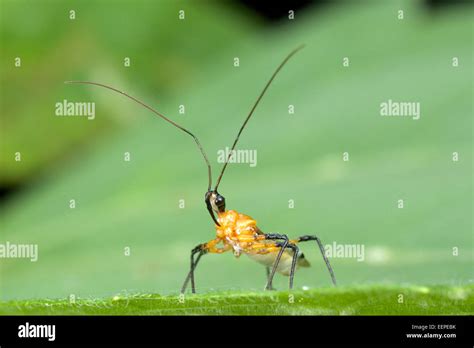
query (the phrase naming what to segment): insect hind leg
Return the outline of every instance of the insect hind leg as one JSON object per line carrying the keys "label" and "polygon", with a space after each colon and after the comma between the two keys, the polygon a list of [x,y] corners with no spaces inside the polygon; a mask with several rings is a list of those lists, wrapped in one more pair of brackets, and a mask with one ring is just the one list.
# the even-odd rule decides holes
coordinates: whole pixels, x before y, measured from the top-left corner
{"label": "insect hind leg", "polygon": [[297,242],[315,241],[318,245],[321,252],[323,258],[326,264],[328,270],[330,274],[332,281],[335,287],[337,285],[335,275],[328,258],[327,257],[325,253],[324,247],[321,241],[318,237],[309,235],[305,235],[300,237],[297,240]]}

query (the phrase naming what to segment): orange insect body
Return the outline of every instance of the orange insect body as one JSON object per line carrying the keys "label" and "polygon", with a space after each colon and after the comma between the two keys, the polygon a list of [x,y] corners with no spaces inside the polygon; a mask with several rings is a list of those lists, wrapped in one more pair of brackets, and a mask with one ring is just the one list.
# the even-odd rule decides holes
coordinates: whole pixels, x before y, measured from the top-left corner
{"label": "orange insect body", "polygon": [[[273,241],[267,239],[257,226],[257,222],[251,217],[233,210],[228,210],[218,214],[218,221],[220,226],[216,225],[216,238],[205,245],[206,252],[215,253],[222,253],[228,251],[233,250],[235,256],[239,257],[242,253],[247,255],[256,261],[267,266],[272,266],[281,247]],[[293,253],[286,248],[276,271],[285,275],[289,275]],[[302,253],[298,260],[297,266],[308,267],[309,263],[303,258]],[[296,244],[298,240],[289,240],[290,243]]]}

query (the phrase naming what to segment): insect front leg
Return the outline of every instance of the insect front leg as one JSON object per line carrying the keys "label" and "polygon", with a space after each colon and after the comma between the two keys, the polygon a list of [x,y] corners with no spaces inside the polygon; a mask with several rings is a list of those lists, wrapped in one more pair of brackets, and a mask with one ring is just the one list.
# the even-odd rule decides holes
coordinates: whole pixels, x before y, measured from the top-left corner
{"label": "insect front leg", "polygon": [[[222,253],[229,250],[230,246],[226,245],[222,248],[216,247],[217,244],[221,242],[221,239],[217,238],[207,243],[201,244],[192,249],[191,254],[190,263],[191,261],[190,270],[187,276],[181,289],[181,293],[184,293],[187,287],[189,281],[191,280],[191,289],[193,294],[196,293],[195,289],[194,272],[200,259],[204,254],[209,253]],[[198,254],[196,259],[193,258]]]}
{"label": "insect front leg", "polygon": [[[181,291],[182,295],[185,291],[187,287],[189,280],[191,280],[191,283],[192,293],[195,293],[194,271],[201,257],[207,252],[206,248],[206,244],[201,244],[192,249],[191,253],[190,262],[191,260],[190,266],[190,270],[186,278],[182,287]],[[195,261],[194,257],[197,253],[198,255]]]}
{"label": "insect front leg", "polygon": [[325,253],[324,247],[321,241],[318,237],[314,236],[307,235],[303,236],[302,236],[297,239],[298,242],[312,241],[313,240],[317,242],[323,258],[326,264],[328,270],[330,274],[333,283],[336,287],[336,279],[333,270],[327,257]]}

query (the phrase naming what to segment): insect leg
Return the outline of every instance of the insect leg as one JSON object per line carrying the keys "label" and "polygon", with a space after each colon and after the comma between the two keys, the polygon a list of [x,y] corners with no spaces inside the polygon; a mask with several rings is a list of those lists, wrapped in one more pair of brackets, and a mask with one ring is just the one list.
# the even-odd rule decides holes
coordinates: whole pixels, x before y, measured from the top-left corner
{"label": "insect leg", "polygon": [[[190,270],[185,280],[180,293],[184,293],[187,287],[189,280],[191,280],[192,293],[196,293],[195,289],[194,272],[197,266],[199,261],[202,256],[208,253],[222,253],[231,249],[230,245],[225,245],[221,248],[215,246],[222,241],[218,238],[210,241],[206,243],[201,244],[192,249],[191,253],[191,257],[190,259],[191,263]],[[198,254],[196,259],[193,257]]]}
{"label": "insect leg", "polygon": [[291,266],[289,281],[289,289],[291,290],[293,287],[294,274],[295,272],[297,262],[299,251],[299,249],[297,245],[292,243],[287,244],[287,248],[291,248],[293,251],[292,265]]}
{"label": "insect leg", "polygon": [[296,269],[297,259],[298,259],[299,249],[297,245],[293,243],[290,242],[289,241],[285,247],[283,243],[280,242],[276,245],[282,249],[283,251],[286,247],[288,249],[292,249],[293,253],[292,262],[290,270],[289,281],[289,289],[291,290],[293,287],[294,274]]}
{"label": "insect leg", "polygon": [[272,281],[281,258],[284,251],[289,242],[288,236],[287,235],[275,234],[264,234],[266,240],[283,240],[283,241],[280,247],[280,250],[276,258],[271,272],[266,285],[265,290],[270,290],[272,287]]}
{"label": "insect leg", "polygon": [[323,258],[326,264],[328,270],[330,274],[333,283],[336,287],[336,279],[332,268],[330,264],[329,260],[326,255],[325,252],[323,245],[321,241],[318,237],[314,236],[307,235],[303,236],[302,236],[297,239],[298,242],[302,242],[314,240],[317,242]]}
{"label": "insect leg", "polygon": [[[190,261],[191,261],[190,270],[185,280],[180,293],[184,293],[187,287],[189,280],[191,280],[191,283],[192,293],[195,293],[194,271],[201,257],[206,253],[206,249],[205,248],[206,244],[201,244],[192,249]],[[198,253],[196,260],[194,260],[194,256]]]}
{"label": "insect leg", "polygon": [[[270,275],[270,269],[267,265],[266,270],[266,276],[267,282],[268,282]],[[270,288],[267,289],[269,290],[277,290],[271,285],[273,284],[270,284]]]}

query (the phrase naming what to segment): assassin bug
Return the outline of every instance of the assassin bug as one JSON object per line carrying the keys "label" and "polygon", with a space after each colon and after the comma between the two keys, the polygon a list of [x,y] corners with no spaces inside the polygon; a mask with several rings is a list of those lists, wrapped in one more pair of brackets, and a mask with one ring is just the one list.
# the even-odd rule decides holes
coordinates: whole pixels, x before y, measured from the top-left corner
{"label": "assassin bug", "polygon": [[305,235],[295,239],[289,239],[287,235],[275,233],[264,233],[257,226],[255,220],[248,216],[233,210],[226,210],[225,198],[217,190],[227,166],[241,134],[269,86],[282,68],[292,56],[305,46],[300,46],[288,54],[269,79],[240,128],[213,190],[212,183],[211,167],[207,156],[197,137],[189,131],[160,113],[153,108],[132,96],[115,88],[99,83],[87,81],[66,81],[65,83],[87,84],[102,87],[121,94],[146,108],[163,119],[189,135],[193,138],[206,163],[208,174],[208,188],[205,194],[205,203],[208,211],[215,225],[216,231],[216,238],[206,243],[200,244],[191,250],[190,270],[181,289],[181,293],[185,292],[190,281],[192,293],[195,293],[195,280],[194,276],[195,270],[202,256],[208,253],[222,253],[232,250],[236,257],[245,254],[260,263],[266,266],[267,277],[266,290],[273,289],[272,282],[276,271],[289,277],[289,289],[293,288],[294,273],[297,267],[309,267],[309,263],[299,249],[298,242],[315,241],[318,245],[334,285],[337,285],[334,273],[327,257],[322,243],[318,237],[311,235]]}

